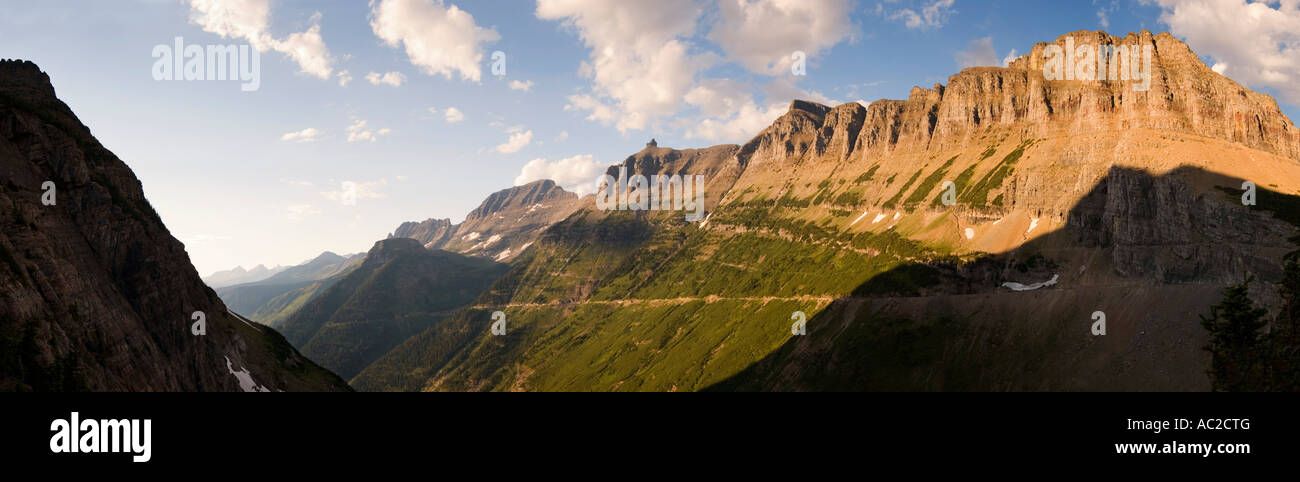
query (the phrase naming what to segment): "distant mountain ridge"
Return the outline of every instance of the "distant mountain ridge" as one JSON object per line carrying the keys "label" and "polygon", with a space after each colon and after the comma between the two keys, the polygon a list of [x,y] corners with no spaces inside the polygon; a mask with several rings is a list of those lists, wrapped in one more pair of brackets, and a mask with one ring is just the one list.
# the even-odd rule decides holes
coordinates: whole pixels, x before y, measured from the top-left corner
{"label": "distant mountain ridge", "polygon": [[280,265],[273,268],[268,268],[263,265],[258,265],[250,270],[245,270],[242,266],[238,266],[230,270],[215,272],[202,280],[209,286],[215,288],[260,281],[270,277],[288,268]]}
{"label": "distant mountain ridge", "polygon": [[364,254],[340,255],[327,251],[317,257],[298,265],[284,268],[277,273],[257,281],[218,288],[216,292],[232,310],[253,320],[273,326],[289,314],[286,310],[292,310],[304,300],[296,300],[301,296],[314,294],[322,287],[331,283],[333,279],[345,273],[363,260]]}

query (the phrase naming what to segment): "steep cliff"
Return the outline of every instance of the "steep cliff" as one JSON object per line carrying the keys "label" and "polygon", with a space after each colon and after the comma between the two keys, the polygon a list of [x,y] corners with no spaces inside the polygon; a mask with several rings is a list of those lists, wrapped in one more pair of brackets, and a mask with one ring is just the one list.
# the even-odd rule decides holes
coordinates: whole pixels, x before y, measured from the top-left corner
{"label": "steep cliff", "polygon": [[[57,97],[48,77],[30,62],[0,61],[0,252],[0,337],[1,347],[0,390],[205,391],[349,390],[342,380],[298,354],[279,334],[231,315],[214,292],[205,286],[191,265],[183,245],[172,237],[145,197],[143,188],[128,166],[107,150]],[[191,334],[196,311],[206,320],[206,335]]]}

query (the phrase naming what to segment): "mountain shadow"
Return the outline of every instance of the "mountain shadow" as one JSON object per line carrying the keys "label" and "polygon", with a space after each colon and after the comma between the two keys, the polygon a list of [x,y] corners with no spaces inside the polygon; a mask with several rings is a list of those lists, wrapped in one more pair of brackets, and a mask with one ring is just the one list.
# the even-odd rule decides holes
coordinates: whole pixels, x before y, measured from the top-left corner
{"label": "mountain shadow", "polygon": [[[1207,338],[1197,318],[1219,299],[1222,288],[1253,275],[1256,280],[1252,296],[1274,310],[1280,304],[1270,284],[1281,279],[1283,254],[1294,248],[1288,241],[1300,224],[1300,197],[1259,188],[1255,206],[1242,205],[1242,180],[1186,166],[1157,176],[1138,169],[1113,167],[1068,213],[1064,227],[1003,253],[984,255],[965,262],[908,263],[867,280],[850,296],[833,302],[808,320],[805,336],[793,336],[778,349],[738,373],[705,389],[712,391],[988,391],[1055,390],[1195,391],[1209,389]],[[1094,324],[1105,318],[1105,335],[1093,334]]]}

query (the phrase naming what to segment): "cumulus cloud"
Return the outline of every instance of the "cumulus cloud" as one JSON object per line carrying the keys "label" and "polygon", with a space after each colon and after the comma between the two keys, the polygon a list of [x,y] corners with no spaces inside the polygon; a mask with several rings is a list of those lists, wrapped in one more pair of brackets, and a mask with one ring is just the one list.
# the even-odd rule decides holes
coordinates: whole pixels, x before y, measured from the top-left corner
{"label": "cumulus cloud", "polygon": [[446,122],[451,123],[458,123],[464,120],[465,116],[460,110],[455,107],[450,107],[445,110],[444,115]]}
{"label": "cumulus cloud", "polygon": [[530,92],[534,84],[534,81],[526,81],[512,80],[509,84],[509,88],[513,90],[518,90],[528,92]]}
{"label": "cumulus cloud", "polygon": [[993,45],[992,36],[969,40],[966,51],[956,51],[955,56],[956,60],[960,68],[1002,65],[999,61]]}
{"label": "cumulus cloud", "polygon": [[538,0],[535,14],[539,19],[561,21],[576,32],[590,51],[589,59],[582,66],[581,73],[592,80],[591,92],[571,95],[567,109],[588,112],[588,119],[614,126],[623,132],[645,129],[651,122],[673,114],[682,106],[682,98],[692,86],[701,71],[714,63],[715,56],[697,53],[688,39],[696,33],[696,23],[702,12],[702,7],[692,0],[664,0],[655,2],[588,0]]}
{"label": "cumulus cloud", "polygon": [[390,47],[403,47],[411,63],[420,68],[428,75],[441,75],[449,80],[455,72],[461,79],[477,82],[481,80],[481,64],[486,46],[499,40],[501,36],[493,29],[478,27],[472,15],[454,5],[448,5],[442,0],[372,0],[371,25],[373,32]]}
{"label": "cumulus cloud", "polygon": [[516,186],[543,179],[549,179],[565,189],[581,195],[592,194],[596,192],[597,177],[603,175],[608,165],[596,161],[592,155],[580,155],[555,161],[550,161],[543,158],[534,159],[526,164],[514,181]]}
{"label": "cumulus cloud", "polygon": [[755,73],[774,75],[789,72],[793,53],[797,50],[813,56],[839,43],[853,33],[850,17],[851,6],[849,0],[721,0],[718,4],[721,16],[720,21],[712,27],[708,37],[725,52],[729,60],[733,60]]}
{"label": "cumulus cloud", "polygon": [[566,131],[561,131],[561,132],[555,139],[555,141],[563,141],[568,139],[570,134]]}
{"label": "cumulus cloud", "polygon": [[373,142],[377,141],[379,137],[390,134],[391,130],[387,128],[383,128],[376,130],[368,129],[366,120],[355,120],[353,124],[346,128],[348,142],[357,142],[366,141]]}
{"label": "cumulus cloud", "polygon": [[923,5],[919,13],[911,8],[902,9],[888,14],[889,20],[901,20],[908,29],[919,30],[925,30],[943,27],[954,10],[954,0],[935,0]]}
{"label": "cumulus cloud", "polygon": [[320,130],[313,128],[307,128],[300,131],[292,132],[282,135],[281,140],[288,142],[307,143],[316,141],[322,132]]}
{"label": "cumulus cloud", "polygon": [[[792,100],[805,100],[833,106],[839,103],[818,92],[812,92],[801,88],[788,78],[783,77],[774,80],[756,89],[753,85],[728,79],[705,79],[685,95],[684,101],[699,111],[698,117],[681,119],[676,124],[686,129],[685,137],[689,139],[701,139],[717,142],[741,143],[749,140],[787,111]],[[762,92],[763,101],[756,101],[755,90]]]}
{"label": "cumulus cloud", "polygon": [[224,38],[242,39],[260,51],[274,50],[287,56],[298,63],[301,72],[321,79],[329,79],[333,72],[334,58],[326,46],[320,33],[319,14],[312,16],[313,26],[303,32],[293,33],[282,39],[276,39],[269,32],[270,0],[189,0],[191,22],[199,26],[205,31],[216,34]]}
{"label": "cumulus cloud", "polygon": [[373,85],[378,85],[382,84],[397,87],[401,86],[405,80],[405,76],[399,72],[389,72],[381,74],[376,72],[370,72],[365,79]]}
{"label": "cumulus cloud", "polygon": [[353,79],[353,78],[348,70],[343,70],[338,73],[337,76],[340,87],[346,87]]}
{"label": "cumulus cloud", "polygon": [[1234,79],[1254,88],[1267,87],[1277,89],[1286,103],[1300,106],[1300,0],[1287,0],[1249,3],[1243,0],[1143,0],[1158,4],[1163,10],[1160,20],[1169,26],[1173,34],[1185,39],[1197,54],[1211,56],[1215,60],[1214,70],[1228,74]]}
{"label": "cumulus cloud", "polygon": [[[570,95],[565,110],[584,113],[587,119],[617,128],[622,132],[662,128],[682,128],[688,137],[743,142],[780,114],[794,97],[834,104],[826,96],[797,89],[788,77],[791,55],[797,50],[814,57],[853,35],[850,0],[719,0],[717,15],[703,16],[705,2],[694,0],[670,0],[658,2],[611,2],[595,0],[538,0],[537,18],[557,21],[578,34],[589,50],[589,57],[578,72],[592,80],[589,89]],[[781,76],[759,89],[762,80],[742,84],[725,78],[704,78],[705,70],[731,61],[761,76]],[[725,54],[720,56],[697,46],[700,18],[713,20],[705,36]]]}
{"label": "cumulus cloud", "polygon": [[521,150],[532,142],[533,134],[532,130],[522,131],[518,129],[512,129],[512,133],[509,137],[506,143],[496,146],[495,150],[500,153],[506,154],[515,153]]}

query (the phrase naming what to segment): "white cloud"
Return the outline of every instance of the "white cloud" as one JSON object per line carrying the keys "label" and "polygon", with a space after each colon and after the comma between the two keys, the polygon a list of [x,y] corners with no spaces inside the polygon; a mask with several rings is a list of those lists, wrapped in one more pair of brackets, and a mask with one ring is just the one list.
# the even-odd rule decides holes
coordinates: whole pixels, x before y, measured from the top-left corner
{"label": "white cloud", "polygon": [[726,117],[704,119],[698,122],[694,129],[686,133],[686,138],[697,138],[709,140],[716,142],[728,142],[739,143],[747,141],[778,118],[787,111],[789,106],[773,104],[762,108],[750,100],[739,107],[734,114]]}
{"label": "white cloud", "polygon": [[318,140],[318,136],[322,133],[320,130],[313,128],[307,128],[300,131],[292,132],[282,135],[281,140],[286,142],[309,143]]}
{"label": "white cloud", "polygon": [[298,63],[302,72],[323,79],[329,79],[331,76],[334,59],[328,50],[320,34],[320,25],[314,25],[305,32],[291,34],[286,40],[274,42],[274,49],[287,55]]}
{"label": "white cloud", "polygon": [[562,131],[555,139],[555,141],[563,141],[568,139],[570,134],[566,131]]}
{"label": "white cloud", "polygon": [[444,117],[447,123],[458,123],[464,120],[465,116],[460,110],[455,107],[450,107],[445,110]]}
{"label": "white cloud", "polygon": [[526,164],[514,181],[516,186],[543,179],[549,179],[565,189],[581,195],[591,194],[596,191],[597,178],[605,173],[608,165],[596,161],[592,155],[580,155],[551,162],[542,158],[534,159]]}
{"label": "white cloud", "polygon": [[522,132],[516,131],[510,135],[506,143],[499,145],[494,149],[498,152],[505,154],[516,153],[531,143],[533,136],[533,132],[530,130]]}
{"label": "white cloud", "polygon": [[1101,4],[1097,12],[1098,22],[1103,29],[1109,28],[1110,24],[1109,19],[1109,14],[1117,10],[1119,6],[1118,4],[1118,0],[1111,0],[1107,2],[1104,0],[1093,0],[1093,5]]}
{"label": "white cloud", "polygon": [[476,25],[473,16],[454,5],[446,5],[443,0],[372,0],[371,25],[373,32],[390,47],[403,47],[412,64],[421,68],[428,75],[441,75],[449,79],[457,72],[463,80],[479,82],[482,74],[480,66],[486,46],[499,40],[501,36],[493,29],[486,29]]}
{"label": "white cloud", "polygon": [[344,70],[339,72],[337,76],[339,83],[340,87],[346,87],[353,79],[348,70]]}
{"label": "white cloud", "polygon": [[[934,0],[923,7],[919,13],[910,8],[897,11],[887,16],[891,20],[902,20],[907,28],[925,30],[942,27],[947,21],[948,17],[954,13],[954,0]],[[883,8],[878,8],[878,11],[883,11]]]}
{"label": "white cloud", "polygon": [[346,128],[348,142],[355,142],[366,141],[373,142],[377,141],[380,136],[384,136],[390,134],[391,130],[387,128],[383,128],[376,130],[367,129],[367,121],[357,119],[353,124]]}
{"label": "white cloud", "polygon": [[851,5],[849,0],[722,0],[718,3],[721,20],[711,30],[707,38],[719,45],[731,60],[737,61],[752,72],[770,75],[789,73],[793,53],[798,50],[812,57],[834,46],[854,33],[850,19]]}
{"label": "white cloud", "polygon": [[371,72],[366,76],[366,80],[373,85],[377,85],[384,84],[399,88],[405,80],[405,76],[399,72],[389,72],[381,74],[376,72]]}
{"label": "white cloud", "polygon": [[274,50],[286,55],[299,64],[300,72],[323,79],[328,79],[332,76],[334,59],[326,46],[320,33],[319,14],[312,16],[313,26],[303,32],[290,34],[282,40],[275,39],[269,32],[270,0],[189,0],[190,10],[190,21],[208,32],[216,34],[224,38],[242,39],[260,51]]}
{"label": "white cloud", "polygon": [[810,92],[799,87],[787,77],[781,77],[761,87],[764,99],[762,103],[755,101],[751,92],[755,89],[750,85],[728,79],[706,79],[683,97],[688,104],[698,109],[700,114],[697,118],[681,119],[676,125],[686,128],[685,137],[689,139],[703,139],[715,142],[741,143],[749,140],[786,112],[792,100],[805,100],[833,106],[837,102],[818,92]]}
{"label": "white cloud", "polygon": [[1002,65],[999,61],[993,45],[992,36],[969,40],[966,51],[956,51],[955,56],[956,60],[960,68]]}
{"label": "white cloud", "polygon": [[1300,106],[1300,0],[1286,0],[1248,3],[1243,0],[1144,0],[1148,3],[1157,3],[1163,10],[1160,20],[1168,25],[1174,34],[1185,39],[1194,51],[1201,55],[1208,55],[1214,59],[1216,70],[1230,71],[1234,79],[1254,88],[1269,87],[1277,89],[1285,102]]}
{"label": "white cloud", "polygon": [[530,92],[532,87],[534,86],[534,81],[526,81],[512,80],[509,84],[509,88],[513,90],[518,90],[526,92]]}
{"label": "white cloud", "polygon": [[682,105],[682,98],[691,88],[700,72],[715,62],[715,55],[696,54],[690,41],[703,8],[692,0],[663,0],[654,2],[589,0],[537,0],[536,17],[545,20],[558,20],[576,31],[590,51],[589,60],[582,65],[581,73],[592,80],[590,92],[571,95],[566,109],[589,112],[587,119],[614,126],[623,132],[647,128],[652,122],[674,114]]}
{"label": "white cloud", "polygon": [[1004,67],[1009,67],[1011,63],[1019,57],[1019,53],[1016,49],[1012,49],[1002,61],[1001,65]]}

